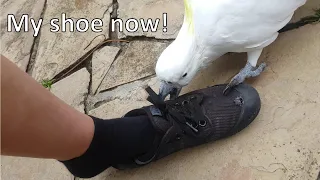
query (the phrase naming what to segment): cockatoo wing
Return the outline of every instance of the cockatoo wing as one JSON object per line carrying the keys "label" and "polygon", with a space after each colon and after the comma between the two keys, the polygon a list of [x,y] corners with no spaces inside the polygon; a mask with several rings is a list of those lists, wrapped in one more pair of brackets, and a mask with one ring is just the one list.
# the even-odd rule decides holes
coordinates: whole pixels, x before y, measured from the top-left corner
{"label": "cockatoo wing", "polygon": [[270,44],[276,39],[279,30],[289,22],[293,15],[295,10],[307,2],[304,0],[236,0],[186,0],[191,8],[191,16],[193,21],[194,35],[206,42],[210,46],[216,46],[227,52],[245,52],[257,48],[262,48]]}

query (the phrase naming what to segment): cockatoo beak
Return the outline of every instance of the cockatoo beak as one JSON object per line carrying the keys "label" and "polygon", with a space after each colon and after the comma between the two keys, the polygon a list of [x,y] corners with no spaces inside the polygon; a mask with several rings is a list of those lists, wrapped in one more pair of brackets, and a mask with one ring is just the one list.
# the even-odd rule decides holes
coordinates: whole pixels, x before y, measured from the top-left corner
{"label": "cockatoo beak", "polygon": [[174,84],[163,81],[161,81],[160,86],[159,95],[162,100],[164,100],[169,94],[170,96],[170,100],[174,99],[178,97],[181,91],[182,87],[179,85],[174,85]]}

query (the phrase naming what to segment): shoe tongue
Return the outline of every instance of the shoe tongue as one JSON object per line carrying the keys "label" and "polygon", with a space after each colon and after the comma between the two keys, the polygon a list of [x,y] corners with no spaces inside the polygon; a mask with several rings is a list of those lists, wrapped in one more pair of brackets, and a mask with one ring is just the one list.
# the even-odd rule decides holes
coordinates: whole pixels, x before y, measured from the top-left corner
{"label": "shoe tongue", "polygon": [[147,111],[153,125],[156,130],[162,132],[162,133],[166,133],[168,129],[172,126],[169,122],[169,121],[165,119],[163,112],[161,112],[161,110],[154,106],[150,106],[149,108],[148,106],[148,111]]}

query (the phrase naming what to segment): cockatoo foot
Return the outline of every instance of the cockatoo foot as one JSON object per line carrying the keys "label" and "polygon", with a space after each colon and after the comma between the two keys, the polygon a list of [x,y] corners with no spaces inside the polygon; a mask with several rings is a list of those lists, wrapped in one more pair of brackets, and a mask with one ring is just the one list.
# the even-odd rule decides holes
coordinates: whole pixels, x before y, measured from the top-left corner
{"label": "cockatoo foot", "polygon": [[248,62],[244,68],[236,75],[233,77],[229,84],[228,84],[223,92],[224,95],[227,95],[230,89],[231,89],[236,86],[245,81],[246,78],[255,77],[259,75],[263,72],[266,67],[266,63],[263,63],[259,65],[256,69]]}

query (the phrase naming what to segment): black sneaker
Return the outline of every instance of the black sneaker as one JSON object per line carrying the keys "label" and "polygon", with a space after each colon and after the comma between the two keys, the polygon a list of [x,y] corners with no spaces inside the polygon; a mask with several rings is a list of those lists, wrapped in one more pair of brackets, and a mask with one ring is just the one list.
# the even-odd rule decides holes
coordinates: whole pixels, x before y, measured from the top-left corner
{"label": "black sneaker", "polygon": [[228,137],[235,134],[245,128],[255,119],[259,112],[261,106],[259,94],[253,87],[245,84],[241,84],[231,90],[227,96],[223,95],[226,84],[224,85],[218,85],[199,90],[194,91],[181,96],[176,99],[163,102],[149,86],[146,90],[150,95],[148,99],[153,105],[130,111],[124,116],[135,116],[144,114],[148,115],[151,122],[158,133],[154,141],[154,145],[149,152],[126,162],[119,164],[113,165],[114,168],[121,169],[128,169],[142,166],[171,154],[180,150]]}

